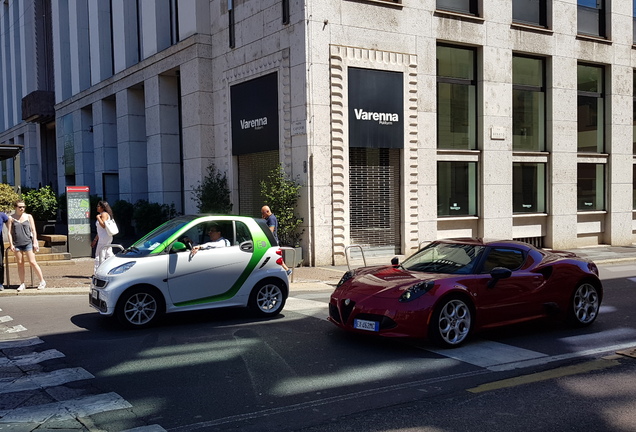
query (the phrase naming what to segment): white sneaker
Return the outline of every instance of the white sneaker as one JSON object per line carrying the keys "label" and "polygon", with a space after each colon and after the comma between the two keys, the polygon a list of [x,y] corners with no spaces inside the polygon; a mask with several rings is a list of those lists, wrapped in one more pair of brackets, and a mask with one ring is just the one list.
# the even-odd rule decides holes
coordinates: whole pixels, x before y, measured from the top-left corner
{"label": "white sneaker", "polygon": [[23,291],[25,289],[25,285],[23,282],[17,289],[18,292]]}
{"label": "white sneaker", "polygon": [[4,287],[1,283],[0,285],[0,291],[3,291],[4,289]]}
{"label": "white sneaker", "polygon": [[43,279],[39,284],[37,288],[39,290],[41,290],[45,288],[46,287],[46,283]]}

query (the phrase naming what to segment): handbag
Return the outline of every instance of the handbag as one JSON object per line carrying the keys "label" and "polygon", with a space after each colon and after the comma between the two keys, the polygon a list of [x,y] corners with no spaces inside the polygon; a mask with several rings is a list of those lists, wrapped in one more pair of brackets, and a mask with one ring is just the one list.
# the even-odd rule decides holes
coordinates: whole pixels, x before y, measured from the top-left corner
{"label": "handbag", "polygon": [[115,221],[111,218],[109,218],[109,219],[105,221],[105,229],[109,236],[114,236],[118,234],[119,230]]}

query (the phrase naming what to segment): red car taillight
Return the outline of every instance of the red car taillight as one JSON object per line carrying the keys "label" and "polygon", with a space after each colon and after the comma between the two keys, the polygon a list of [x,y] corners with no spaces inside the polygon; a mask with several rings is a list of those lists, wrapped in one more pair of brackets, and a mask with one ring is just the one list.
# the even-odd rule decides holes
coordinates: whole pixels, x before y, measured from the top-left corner
{"label": "red car taillight", "polygon": [[283,257],[282,259],[283,251],[281,249],[277,249],[279,250],[276,250],[276,254],[280,256],[276,261],[277,264],[282,266],[283,264]]}

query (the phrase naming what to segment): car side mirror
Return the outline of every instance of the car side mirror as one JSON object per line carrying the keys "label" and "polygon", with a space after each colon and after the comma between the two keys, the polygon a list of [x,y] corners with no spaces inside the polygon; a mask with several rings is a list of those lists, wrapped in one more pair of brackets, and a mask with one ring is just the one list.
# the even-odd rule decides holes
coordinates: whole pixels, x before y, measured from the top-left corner
{"label": "car side mirror", "polygon": [[173,253],[181,252],[188,249],[184,243],[177,241],[172,244],[171,251]]}
{"label": "car side mirror", "polygon": [[391,260],[391,265],[395,268],[397,268],[399,265],[399,258],[397,257],[393,257]]}
{"label": "car side mirror", "polygon": [[491,270],[490,274],[492,278],[488,283],[488,288],[490,288],[494,287],[497,282],[501,279],[509,278],[512,274],[512,270],[502,267],[496,267]]}
{"label": "car side mirror", "polygon": [[240,243],[239,247],[241,251],[248,252],[253,252],[254,248],[253,243],[250,239],[250,241],[247,241]]}

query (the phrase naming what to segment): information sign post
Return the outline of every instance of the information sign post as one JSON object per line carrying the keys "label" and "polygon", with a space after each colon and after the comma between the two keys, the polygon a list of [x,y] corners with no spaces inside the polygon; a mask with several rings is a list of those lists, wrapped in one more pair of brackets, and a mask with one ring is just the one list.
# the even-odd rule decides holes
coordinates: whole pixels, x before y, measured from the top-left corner
{"label": "information sign post", "polygon": [[80,257],[90,257],[92,252],[91,244],[90,217],[90,209],[89,186],[66,186],[67,199],[68,244],[69,252],[73,258]]}

